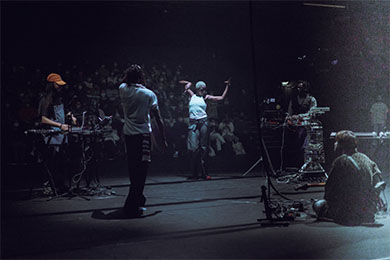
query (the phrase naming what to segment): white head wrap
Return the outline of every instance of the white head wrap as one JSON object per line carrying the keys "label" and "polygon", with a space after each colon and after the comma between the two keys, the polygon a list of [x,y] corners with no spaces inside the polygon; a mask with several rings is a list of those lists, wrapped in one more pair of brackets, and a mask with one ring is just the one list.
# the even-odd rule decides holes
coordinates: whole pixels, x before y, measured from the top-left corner
{"label": "white head wrap", "polygon": [[203,81],[198,81],[195,86],[196,89],[205,88],[206,87],[206,83]]}

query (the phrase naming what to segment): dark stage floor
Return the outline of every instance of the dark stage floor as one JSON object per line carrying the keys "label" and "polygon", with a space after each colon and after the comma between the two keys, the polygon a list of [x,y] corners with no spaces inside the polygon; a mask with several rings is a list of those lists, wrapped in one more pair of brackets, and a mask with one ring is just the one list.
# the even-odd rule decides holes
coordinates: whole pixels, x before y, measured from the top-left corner
{"label": "dark stage floor", "polygon": [[[3,194],[2,227],[2,258],[32,258],[51,259],[55,258],[78,259],[89,258],[112,259],[117,258],[128,259],[151,258],[178,259],[228,259],[246,258],[267,259],[271,258],[288,259],[305,259],[309,258],[324,259],[390,259],[390,218],[387,214],[377,218],[377,225],[352,227],[344,226],[329,222],[318,222],[310,216],[311,210],[305,210],[310,214],[290,222],[288,226],[270,227],[262,227],[257,219],[264,218],[263,205],[260,201],[261,187],[265,182],[265,178],[253,172],[243,179],[239,174],[221,174],[208,181],[187,181],[185,176],[159,174],[149,176],[145,192],[147,199],[147,213],[144,218],[132,219],[123,219],[118,215],[113,215],[109,220],[105,215],[118,209],[123,205],[128,189],[126,176],[101,176],[101,184],[113,187],[103,194],[88,197],[89,201],[79,197],[54,199],[50,201],[33,193],[33,199],[19,199],[21,192],[9,191]],[[315,188],[300,192],[295,192],[293,184],[277,184],[277,189],[293,200],[301,202],[309,208],[312,199],[317,199],[323,197],[323,188]],[[272,193],[272,199],[283,201],[279,197]]]}

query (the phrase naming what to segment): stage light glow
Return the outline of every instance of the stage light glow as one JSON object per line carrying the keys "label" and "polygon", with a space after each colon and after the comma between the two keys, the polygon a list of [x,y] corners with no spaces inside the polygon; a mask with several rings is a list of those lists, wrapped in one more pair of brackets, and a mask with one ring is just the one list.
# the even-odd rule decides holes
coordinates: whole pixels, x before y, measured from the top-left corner
{"label": "stage light glow", "polygon": [[346,7],[347,6],[339,5],[326,4],[314,3],[303,3],[303,5],[307,6],[320,7],[335,8],[345,9]]}
{"label": "stage light glow", "polygon": [[285,81],[281,82],[282,86],[287,86],[289,83],[289,81]]}

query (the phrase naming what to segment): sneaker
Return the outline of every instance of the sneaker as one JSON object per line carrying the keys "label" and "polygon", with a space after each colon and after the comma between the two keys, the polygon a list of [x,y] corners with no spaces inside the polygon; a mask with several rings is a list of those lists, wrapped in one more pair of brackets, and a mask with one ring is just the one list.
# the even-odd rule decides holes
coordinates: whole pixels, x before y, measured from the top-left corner
{"label": "sneaker", "polygon": [[142,216],[147,209],[144,207],[139,207],[138,210],[134,211],[128,211],[124,210],[125,215],[129,218],[138,218]]}

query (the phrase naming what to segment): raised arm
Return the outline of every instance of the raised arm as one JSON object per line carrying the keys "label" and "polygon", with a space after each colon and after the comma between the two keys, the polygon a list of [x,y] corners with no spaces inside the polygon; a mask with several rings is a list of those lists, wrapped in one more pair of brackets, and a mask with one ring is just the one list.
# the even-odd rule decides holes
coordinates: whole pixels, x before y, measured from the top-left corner
{"label": "raised arm", "polygon": [[192,84],[191,82],[184,80],[180,80],[179,83],[184,84],[185,84],[185,91],[183,92],[187,92],[191,97],[195,94],[194,93],[190,88]]}
{"label": "raised arm", "polygon": [[226,87],[225,85],[225,89],[222,95],[220,96],[206,95],[205,99],[208,100],[216,101],[220,101],[224,99],[228,91],[229,87],[231,83],[230,79],[229,79],[225,81]]}

